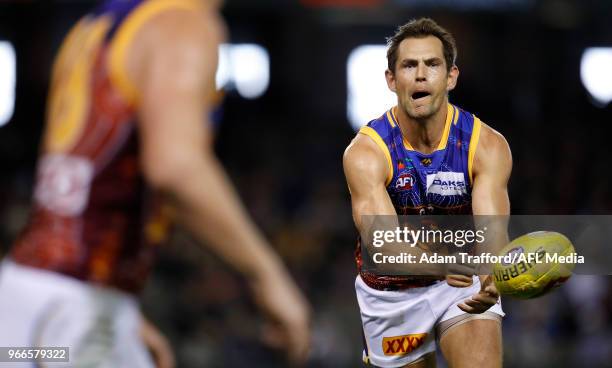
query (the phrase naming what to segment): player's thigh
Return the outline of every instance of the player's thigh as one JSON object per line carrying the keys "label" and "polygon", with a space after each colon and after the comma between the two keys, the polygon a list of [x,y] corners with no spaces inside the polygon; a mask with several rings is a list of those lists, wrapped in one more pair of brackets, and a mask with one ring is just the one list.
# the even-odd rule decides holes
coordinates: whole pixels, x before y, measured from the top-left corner
{"label": "player's thigh", "polygon": [[402,368],[436,368],[436,357],[435,352],[432,352],[425,355],[418,360],[416,361],[403,366]]}
{"label": "player's thigh", "polygon": [[[431,352],[426,354],[415,361],[402,366],[399,368],[436,368],[436,356],[435,352]],[[377,366],[373,365],[369,364],[371,365],[367,365],[368,368],[380,368]]]}
{"label": "player's thigh", "polygon": [[502,344],[501,325],[500,321],[489,319],[472,319],[464,323],[454,326],[446,331],[440,339],[440,347],[444,356],[446,359],[450,368],[468,368],[472,367],[487,368],[502,368]]}

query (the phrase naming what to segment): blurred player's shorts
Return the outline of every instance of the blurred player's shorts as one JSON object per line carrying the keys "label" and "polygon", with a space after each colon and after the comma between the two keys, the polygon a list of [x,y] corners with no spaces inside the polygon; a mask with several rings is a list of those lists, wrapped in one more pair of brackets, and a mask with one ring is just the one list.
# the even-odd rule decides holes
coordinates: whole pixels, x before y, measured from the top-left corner
{"label": "blurred player's shorts", "polygon": [[[79,367],[91,366],[107,368],[127,367],[140,368],[152,368],[154,365],[140,337],[141,318],[137,299],[129,294],[83,282],[57,273],[19,265],[6,258],[0,265],[0,347],[69,347],[69,363],[51,363],[52,367]],[[24,363],[13,363],[1,362],[0,367],[25,367]]]}

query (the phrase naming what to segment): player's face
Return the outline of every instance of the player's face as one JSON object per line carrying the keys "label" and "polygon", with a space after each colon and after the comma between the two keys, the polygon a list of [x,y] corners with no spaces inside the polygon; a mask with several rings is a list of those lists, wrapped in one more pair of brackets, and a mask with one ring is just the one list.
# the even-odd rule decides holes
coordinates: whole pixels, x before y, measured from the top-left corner
{"label": "player's face", "polygon": [[454,65],[448,73],[444,57],[442,43],[436,36],[429,36],[422,38],[408,38],[399,43],[397,60],[394,72],[386,71],[387,82],[390,89],[397,94],[399,107],[403,109],[408,116],[413,119],[426,119],[434,115],[442,107],[446,106],[447,98],[447,93],[455,87],[458,75],[458,69]]}

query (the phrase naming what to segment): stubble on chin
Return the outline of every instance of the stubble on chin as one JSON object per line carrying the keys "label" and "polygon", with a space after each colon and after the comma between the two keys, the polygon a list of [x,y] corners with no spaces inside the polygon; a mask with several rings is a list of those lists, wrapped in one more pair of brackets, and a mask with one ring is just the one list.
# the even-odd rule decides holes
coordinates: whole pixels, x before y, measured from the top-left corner
{"label": "stubble on chin", "polygon": [[409,118],[416,120],[424,120],[429,118],[434,115],[435,112],[432,105],[427,105],[429,106],[422,106],[419,108],[408,108],[404,109]]}

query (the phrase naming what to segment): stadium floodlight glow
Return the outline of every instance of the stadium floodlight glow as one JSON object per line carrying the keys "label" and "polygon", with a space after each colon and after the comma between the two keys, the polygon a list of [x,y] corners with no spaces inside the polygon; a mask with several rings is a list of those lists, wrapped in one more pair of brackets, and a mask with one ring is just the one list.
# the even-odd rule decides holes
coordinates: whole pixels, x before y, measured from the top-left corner
{"label": "stadium floodlight glow", "polygon": [[231,45],[227,44],[221,44],[219,46],[218,65],[215,79],[217,91],[218,90],[226,88],[229,83],[231,79],[230,72],[230,49]]}
{"label": "stadium floodlight glow", "polygon": [[15,99],[16,75],[16,56],[14,47],[10,42],[4,41],[0,41],[0,127],[8,123],[12,116],[14,111]]}
{"label": "stadium floodlight glow", "polygon": [[222,88],[227,89],[235,88],[242,97],[249,99],[254,99],[262,95],[268,88],[270,76],[270,59],[267,50],[262,46],[255,44],[221,44],[219,50],[219,65],[216,76],[216,84],[218,89]]}
{"label": "stadium floodlight glow", "polygon": [[587,49],[583,52],[581,60],[580,73],[582,83],[592,97],[595,103],[604,108],[612,99],[612,48],[606,47],[593,47]]}
{"label": "stadium floodlight glow", "polygon": [[397,98],[395,94],[388,89],[384,73],[387,68],[386,49],[387,51],[387,45],[361,45],[353,50],[348,57],[347,66],[347,113],[348,119],[352,127],[357,130],[369,121],[381,115],[389,108],[396,104]]}

